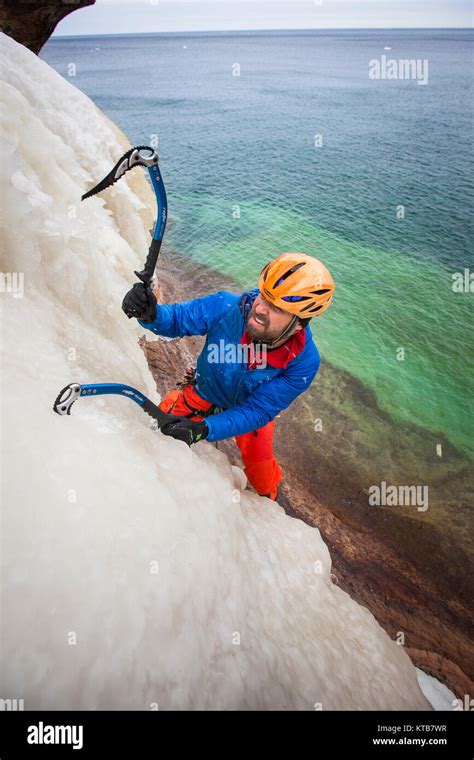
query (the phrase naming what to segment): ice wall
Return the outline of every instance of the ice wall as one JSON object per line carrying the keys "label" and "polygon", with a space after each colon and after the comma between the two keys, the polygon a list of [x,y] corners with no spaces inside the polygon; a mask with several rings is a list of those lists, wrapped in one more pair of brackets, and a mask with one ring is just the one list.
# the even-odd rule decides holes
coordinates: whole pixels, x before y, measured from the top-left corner
{"label": "ice wall", "polygon": [[105,174],[128,146],[123,137],[87,97],[26,49],[0,34],[3,95],[1,158],[3,291],[0,295],[2,357],[1,418],[2,506],[2,647],[1,698],[24,698],[25,708],[240,709],[428,709],[429,704],[418,687],[416,672],[404,650],[390,639],[370,614],[330,581],[331,559],[318,530],[288,516],[274,503],[244,491],[245,477],[214,447],[204,442],[192,448],[149,429],[149,419],[136,406],[122,398],[79,400],[69,418],[54,415],[51,404],[60,388],[69,382],[116,381],[134,385],[157,399],[137,338],[143,331],[122,314],[120,302],[147,250],[155,203],[139,169],[104,194],[80,205],[81,193]]}

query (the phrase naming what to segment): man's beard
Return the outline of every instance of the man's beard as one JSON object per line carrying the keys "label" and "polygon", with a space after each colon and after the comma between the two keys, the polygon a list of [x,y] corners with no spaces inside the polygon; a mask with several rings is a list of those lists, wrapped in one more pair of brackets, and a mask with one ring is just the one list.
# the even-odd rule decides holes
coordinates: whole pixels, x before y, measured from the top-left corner
{"label": "man's beard", "polygon": [[279,336],[275,332],[268,329],[268,323],[264,325],[256,325],[250,322],[250,317],[255,316],[254,307],[253,305],[249,313],[247,323],[247,330],[251,339],[256,342],[265,343],[270,343]]}

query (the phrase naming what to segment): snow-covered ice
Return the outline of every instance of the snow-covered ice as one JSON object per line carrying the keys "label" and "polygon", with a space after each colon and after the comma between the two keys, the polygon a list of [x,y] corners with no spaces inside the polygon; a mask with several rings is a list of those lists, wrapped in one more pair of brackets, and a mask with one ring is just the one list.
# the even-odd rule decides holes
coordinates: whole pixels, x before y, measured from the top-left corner
{"label": "snow-covered ice", "polygon": [[458,704],[459,701],[451,690],[437,679],[427,674],[418,668],[416,669],[418,680],[420,687],[432,706],[436,710],[451,711],[454,709],[459,709]]}
{"label": "snow-covered ice", "polygon": [[122,314],[120,303],[146,253],[155,205],[140,168],[99,197],[80,203],[80,195],[107,172],[128,146],[123,136],[84,94],[23,47],[1,34],[2,98],[2,274],[23,274],[24,292],[10,293],[6,277],[0,299],[2,326],[2,647],[1,698],[24,698],[25,709],[93,708],[170,709],[431,709],[418,684],[416,671],[403,648],[390,639],[368,611],[331,582],[331,558],[318,530],[288,516],[273,502],[245,491],[243,471],[230,466],[222,452],[205,442],[192,448],[150,430],[149,420],[136,405],[117,397],[78,400],[70,417],[55,416],[51,406],[60,388],[70,382],[125,382],[157,399],[137,338],[144,331]]}

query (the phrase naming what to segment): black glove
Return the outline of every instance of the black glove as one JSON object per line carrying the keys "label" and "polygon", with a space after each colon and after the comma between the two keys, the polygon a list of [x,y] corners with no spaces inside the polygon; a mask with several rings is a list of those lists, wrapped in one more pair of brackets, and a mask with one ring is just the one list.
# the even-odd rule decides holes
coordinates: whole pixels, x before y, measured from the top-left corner
{"label": "black glove", "polygon": [[155,319],[157,302],[156,298],[150,286],[146,286],[142,281],[134,284],[132,288],[126,293],[122,303],[122,308],[128,318],[134,317],[146,322],[151,322]]}
{"label": "black glove", "polygon": [[206,438],[209,432],[207,424],[204,420],[200,421],[194,421],[185,417],[176,417],[174,421],[166,423],[160,429],[163,434],[185,442],[190,446],[195,443]]}

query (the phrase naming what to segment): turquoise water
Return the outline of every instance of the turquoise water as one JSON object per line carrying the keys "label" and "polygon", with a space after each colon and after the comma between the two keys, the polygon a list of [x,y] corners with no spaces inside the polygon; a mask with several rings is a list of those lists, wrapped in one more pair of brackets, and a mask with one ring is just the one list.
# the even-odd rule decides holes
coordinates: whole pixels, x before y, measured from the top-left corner
{"label": "turquoise water", "polygon": [[[133,144],[148,143],[156,135],[173,224],[166,233],[166,243],[190,257],[235,277],[243,287],[254,287],[259,271],[268,260],[284,250],[301,250],[319,257],[331,268],[337,288],[333,306],[313,327],[322,356],[375,391],[378,404],[396,421],[411,421],[431,431],[439,431],[464,452],[474,454],[470,405],[474,390],[471,345],[474,292],[453,293],[452,276],[468,267],[474,274],[473,237],[472,94],[469,89],[473,34],[471,31],[376,31],[158,35],[50,40],[41,56],[67,78],[68,63],[75,62],[77,74],[70,80],[92,98],[125,132]],[[426,87],[411,81],[369,80],[368,60],[382,56],[428,59],[429,77]],[[396,218],[399,205],[405,206],[404,218]],[[231,75],[235,63],[240,64],[240,76]],[[322,135],[322,147],[315,147],[315,135]]]}

